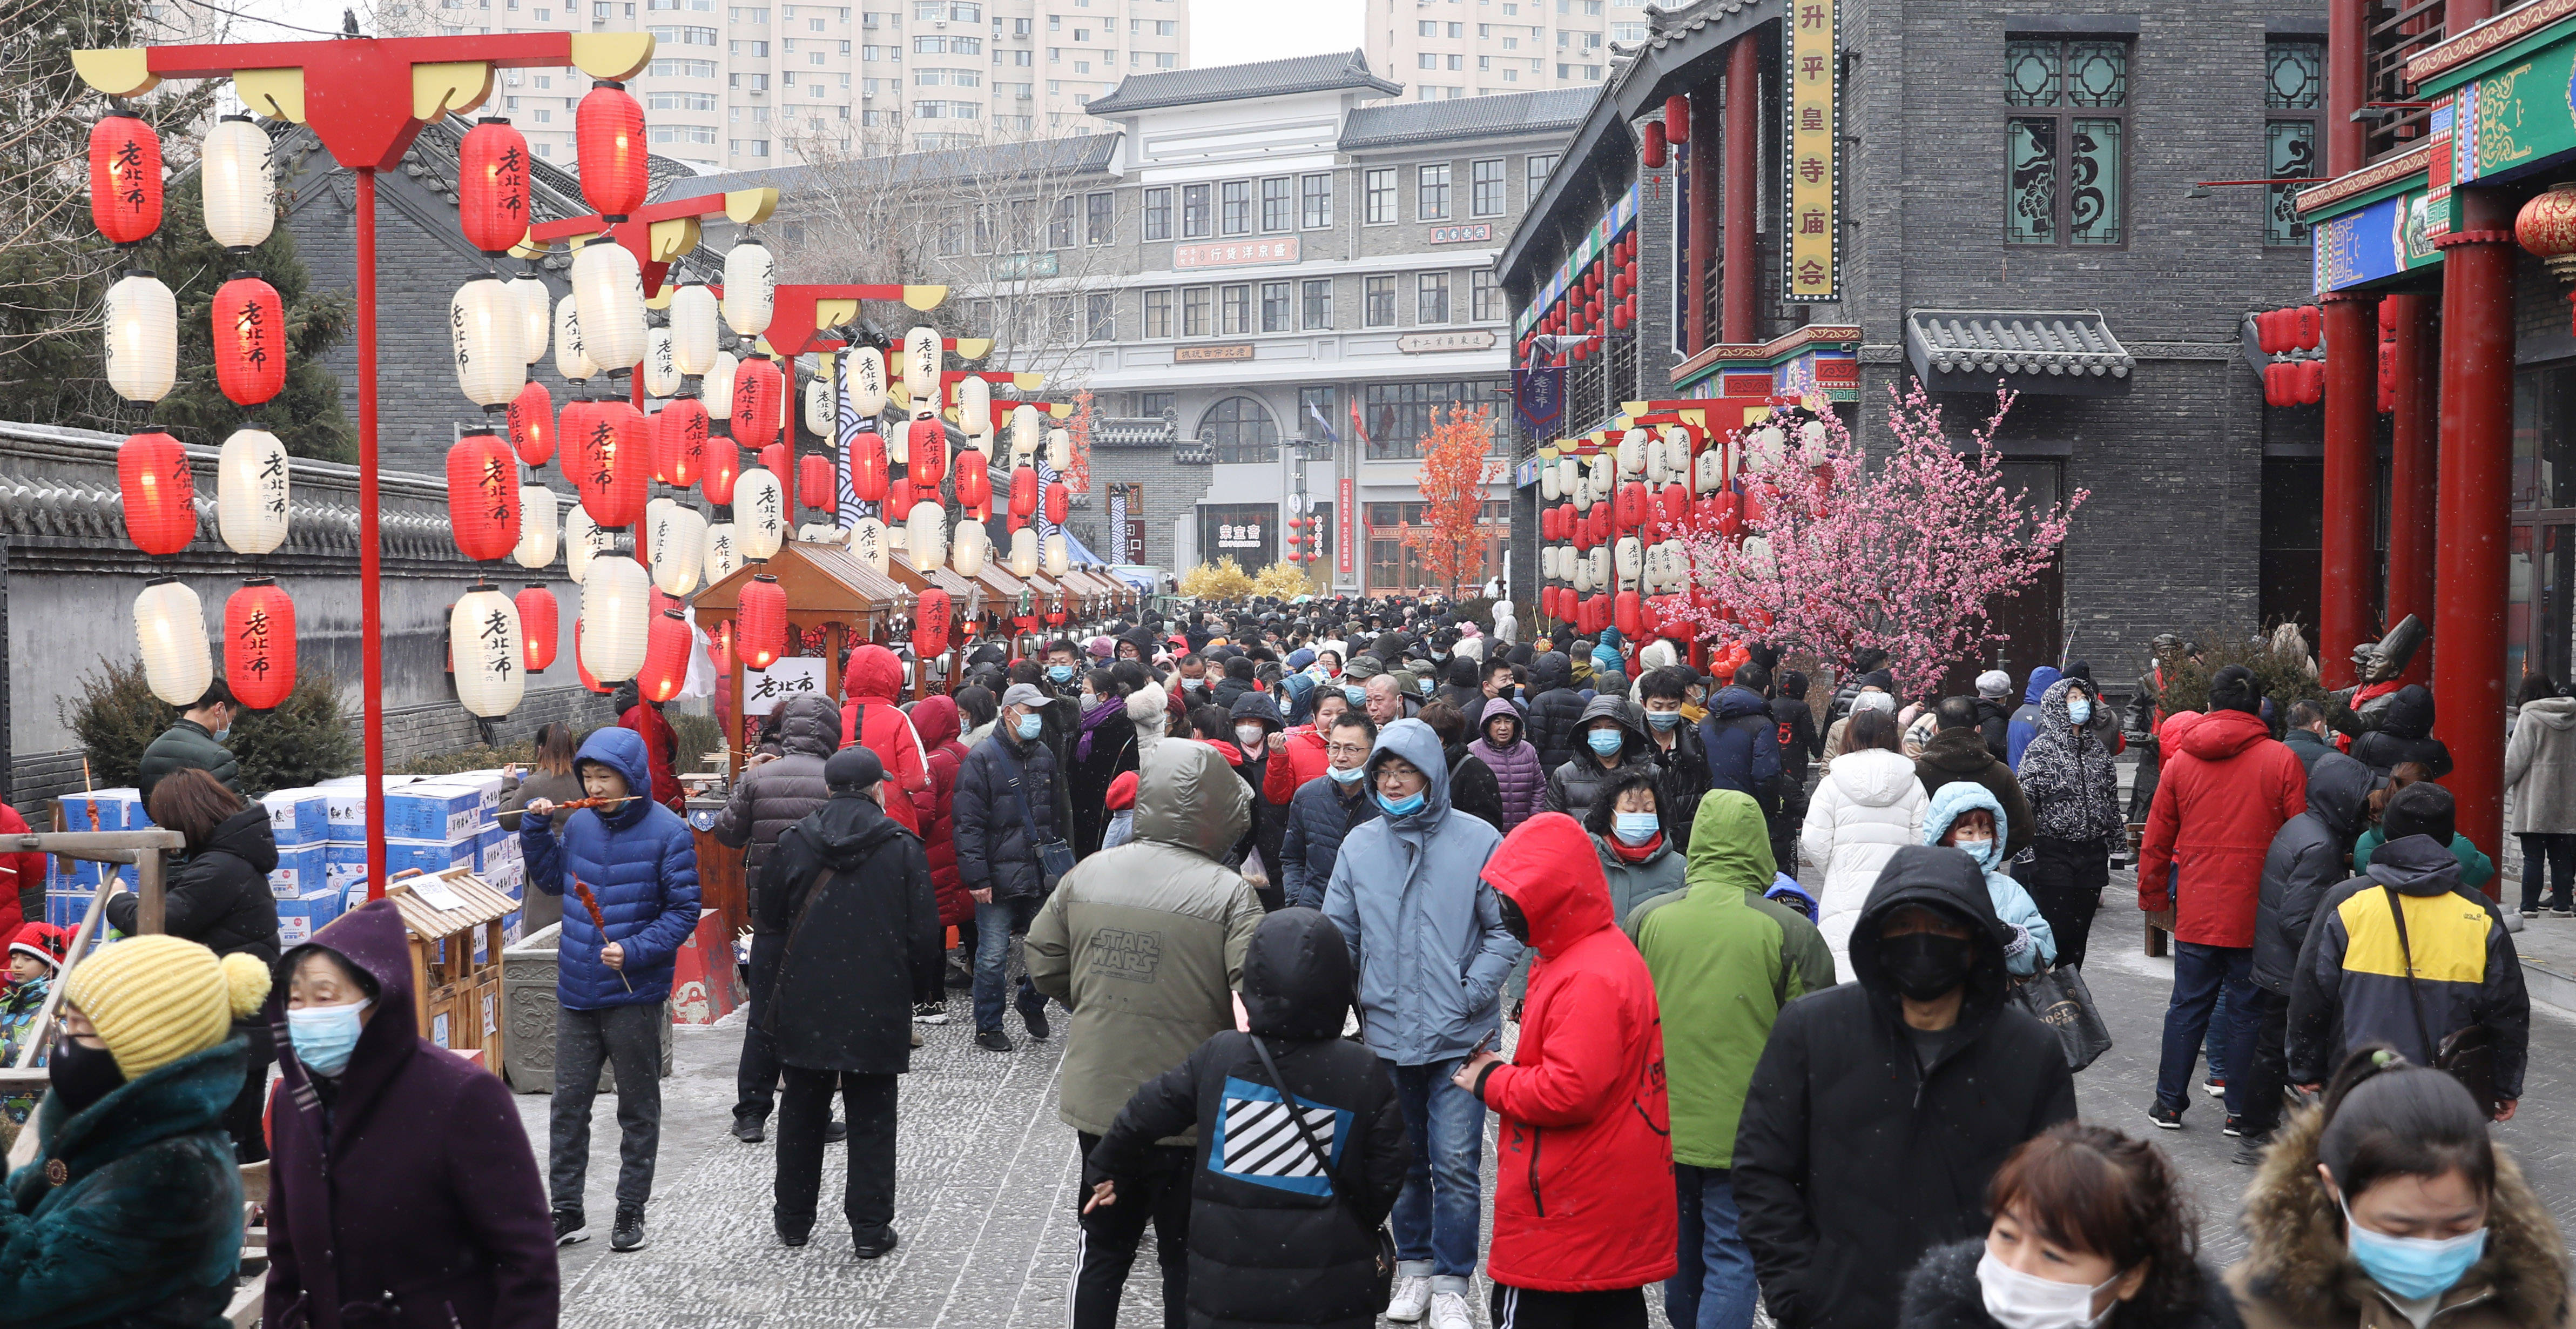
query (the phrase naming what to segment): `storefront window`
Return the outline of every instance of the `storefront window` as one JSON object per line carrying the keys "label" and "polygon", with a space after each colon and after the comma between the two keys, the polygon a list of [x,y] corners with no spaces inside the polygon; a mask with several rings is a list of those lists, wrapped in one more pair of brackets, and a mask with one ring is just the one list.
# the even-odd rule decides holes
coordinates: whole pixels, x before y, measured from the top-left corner
{"label": "storefront window", "polygon": [[[1432,583],[1419,550],[1404,542],[1404,529],[1424,521],[1425,503],[1377,503],[1364,504],[1367,565],[1364,590],[1369,593],[1406,593],[1436,590],[1446,593],[1453,588]],[[1505,501],[1486,501],[1479,515],[1482,562],[1467,573],[1477,580],[1492,575],[1501,568],[1509,535],[1509,504]]]}
{"label": "storefront window", "polygon": [[2576,507],[2576,366],[2555,366],[2520,373],[2516,377],[2514,419],[2513,507],[2518,510]]}
{"label": "storefront window", "polygon": [[1217,461],[1221,463],[1254,462],[1276,462],[1278,432],[1270,411],[1254,398],[1237,396],[1225,399],[1214,405],[1200,421],[1199,437],[1214,446]]}
{"label": "storefront window", "polygon": [[1279,511],[1276,504],[1210,504],[1198,506],[1201,558],[1210,562],[1230,556],[1247,572],[1257,571],[1276,561]]}
{"label": "storefront window", "polygon": [[1449,407],[1473,408],[1481,405],[1493,411],[1493,452],[1509,456],[1512,448],[1506,385],[1495,381],[1449,381],[1366,385],[1361,408],[1368,439],[1367,457],[1374,460],[1402,460],[1419,458],[1421,437],[1432,427],[1434,412]]}

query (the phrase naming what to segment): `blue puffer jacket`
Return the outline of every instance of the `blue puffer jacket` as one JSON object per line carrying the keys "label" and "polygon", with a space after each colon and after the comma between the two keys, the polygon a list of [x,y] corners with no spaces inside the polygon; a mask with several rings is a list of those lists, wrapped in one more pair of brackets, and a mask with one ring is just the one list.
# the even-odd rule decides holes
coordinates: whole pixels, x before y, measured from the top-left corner
{"label": "blue puffer jacket", "polygon": [[1372,1051],[1400,1065],[1415,1066],[1463,1058],[1498,1027],[1500,989],[1522,949],[1503,925],[1497,893],[1480,875],[1503,837],[1494,828],[1473,816],[1451,814],[1447,764],[1438,733],[1419,720],[1399,720],[1382,729],[1367,768],[1373,773],[1389,757],[1399,757],[1427,775],[1424,806],[1403,816],[1381,816],[1349,830],[1324,893],[1323,913],[1341,928],[1357,972],[1362,1035]]}
{"label": "blue puffer jacket", "polygon": [[[521,834],[528,884],[548,894],[565,897],[559,947],[559,1000],[564,1009],[592,1010],[629,1005],[657,1005],[669,998],[676,950],[693,934],[700,916],[700,894],[693,836],[680,816],[650,800],[651,774],[643,738],[633,730],[611,727],[594,732],[580,747],[574,767],[597,762],[619,771],[636,797],[603,816],[598,809],[582,810],[565,819],[560,840],[550,826],[554,818],[522,819]],[[576,897],[575,882],[592,889],[607,927],[604,938]],[[624,948],[623,973],[601,963],[601,949],[611,940]]]}
{"label": "blue puffer jacket", "polygon": [[2011,715],[2007,729],[2005,761],[2018,773],[2024,752],[2046,723],[2042,710],[2042,703],[2050,687],[2065,677],[2056,667],[2044,665],[2034,669],[2026,686],[2024,704]]}
{"label": "blue puffer jacket", "polygon": [[[1054,754],[1043,741],[1024,745],[998,727],[991,738],[971,749],[959,772],[953,793],[951,832],[960,883],[968,890],[991,889],[995,900],[1042,897],[1048,891],[1037,849],[1028,832],[1033,824],[1040,840],[1064,838],[1056,819],[1057,802],[1053,792],[1058,777]],[[1026,789],[1033,789],[1039,795],[1031,805]]]}
{"label": "blue puffer jacket", "polygon": [[2007,968],[2014,977],[2027,976],[2054,962],[2057,952],[2052,929],[2026,890],[2006,872],[2002,849],[2011,831],[1998,799],[1981,784],[1965,780],[1946,783],[1934,792],[1924,814],[1921,834],[1924,844],[1936,846],[1961,816],[1971,810],[1985,810],[1995,821],[1995,837],[1975,856],[1986,879],[1990,900],[2008,938],[2005,950]]}
{"label": "blue puffer jacket", "polygon": [[1778,725],[1771,718],[1768,700],[1750,689],[1730,685],[1720,691],[1698,730],[1709,771],[1709,790],[1728,789],[1743,792],[1769,807],[1773,784],[1781,773]]}

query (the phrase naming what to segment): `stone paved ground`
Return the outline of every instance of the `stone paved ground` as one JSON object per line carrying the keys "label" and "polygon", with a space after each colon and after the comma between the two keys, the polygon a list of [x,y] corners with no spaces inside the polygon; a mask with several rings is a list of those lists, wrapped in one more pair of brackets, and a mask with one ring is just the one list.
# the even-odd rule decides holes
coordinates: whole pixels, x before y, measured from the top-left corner
{"label": "stone paved ground", "polygon": [[[605,1249],[615,1162],[614,1099],[602,1096],[595,1118],[588,1212],[596,1238],[566,1251],[564,1324],[575,1329],[640,1329],[674,1323],[720,1329],[850,1326],[1035,1329],[1062,1325],[1076,1236],[1071,1214],[1076,1176],[1072,1137],[1053,1112],[1059,1039],[1002,1057],[973,1048],[964,1022],[931,1029],[903,1089],[898,1251],[874,1264],[855,1260],[835,1204],[840,1149],[827,1150],[824,1213],[807,1248],[782,1249],[769,1229],[772,1147],[743,1145],[726,1136],[741,1016],[713,1028],[677,1031],[674,1075],[664,1082],[663,1143],[647,1250],[622,1256]],[[2142,957],[2129,877],[2117,874],[2097,923],[2090,980],[2118,1046],[2077,1080],[2086,1117],[2145,1134],[2170,962]],[[2569,1231],[2576,1223],[2576,1018],[2544,1008],[2535,1017],[2529,1087],[2521,1116],[2498,1130]],[[2223,1261],[2242,1249],[2233,1218],[2249,1170],[2230,1164],[2236,1142],[2222,1137],[2216,1100],[2197,1097],[2182,1132],[2153,1132],[2189,1175],[2203,1206],[2206,1250]],[[1149,1250],[1130,1282],[1123,1322],[1144,1329],[1159,1322],[1158,1281]],[[543,1154],[546,1096],[521,1098],[523,1117]]]}

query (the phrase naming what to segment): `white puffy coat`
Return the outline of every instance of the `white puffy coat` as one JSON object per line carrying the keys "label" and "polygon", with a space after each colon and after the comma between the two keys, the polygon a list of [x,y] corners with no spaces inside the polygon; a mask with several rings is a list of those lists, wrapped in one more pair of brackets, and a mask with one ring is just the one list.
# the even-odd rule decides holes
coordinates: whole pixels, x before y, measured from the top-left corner
{"label": "white puffy coat", "polygon": [[1849,972],[1849,936],[1879,872],[1898,847],[1918,843],[1928,800],[1913,762],[1895,751],[1863,747],[1835,759],[1812,797],[1800,839],[1804,856],[1823,876],[1818,923],[1841,972]]}

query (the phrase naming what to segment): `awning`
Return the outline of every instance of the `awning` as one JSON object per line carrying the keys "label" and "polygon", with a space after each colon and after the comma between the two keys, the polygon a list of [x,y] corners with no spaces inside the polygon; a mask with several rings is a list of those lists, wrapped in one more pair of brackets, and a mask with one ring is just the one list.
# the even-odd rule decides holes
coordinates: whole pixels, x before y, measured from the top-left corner
{"label": "awning", "polygon": [[2017,391],[2086,396],[2125,395],[2136,361],[2113,335],[2099,311],[2000,311],[1914,310],[1907,315],[1907,355],[1917,375],[1933,391],[1991,391],[2000,385]]}

